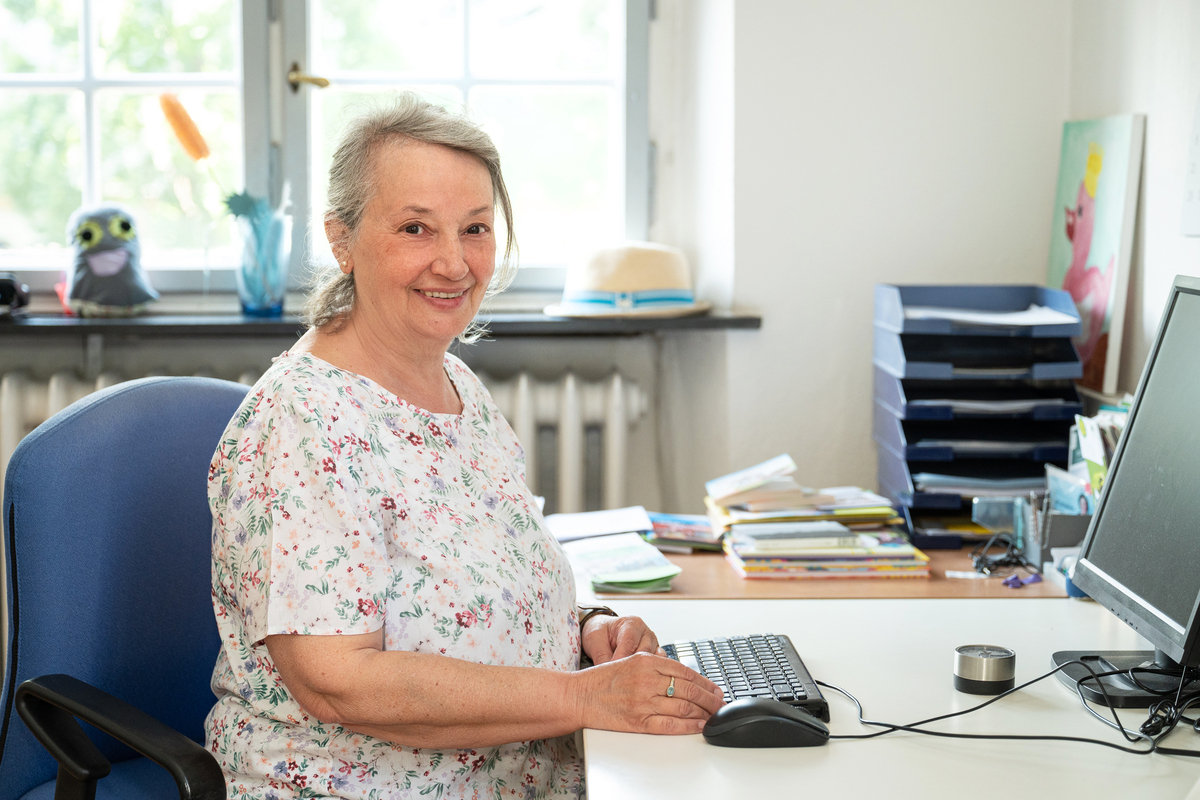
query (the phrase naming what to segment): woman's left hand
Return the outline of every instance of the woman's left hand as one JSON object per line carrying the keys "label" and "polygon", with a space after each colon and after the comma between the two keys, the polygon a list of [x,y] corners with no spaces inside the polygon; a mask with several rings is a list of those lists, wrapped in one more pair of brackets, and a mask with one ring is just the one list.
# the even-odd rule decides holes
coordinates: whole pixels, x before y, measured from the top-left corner
{"label": "woman's left hand", "polygon": [[594,615],[587,621],[581,635],[583,649],[596,665],[623,658],[638,652],[644,652],[663,655],[656,636],[641,618],[634,616],[625,616],[617,617]]}

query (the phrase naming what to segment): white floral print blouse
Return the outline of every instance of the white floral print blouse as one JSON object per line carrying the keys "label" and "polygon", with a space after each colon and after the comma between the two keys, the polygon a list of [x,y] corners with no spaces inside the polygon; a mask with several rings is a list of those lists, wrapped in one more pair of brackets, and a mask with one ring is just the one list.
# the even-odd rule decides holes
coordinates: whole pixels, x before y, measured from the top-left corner
{"label": "white floral print blouse", "polygon": [[271,634],[364,634],[383,628],[385,648],[438,654],[485,664],[575,670],[580,646],[573,576],[564,554],[552,537],[524,480],[524,456],[517,439],[480,382],[460,360],[447,354],[444,366],[463,403],[462,415],[434,414],[404,402],[374,382],[306,354],[282,354],[256,384],[226,430],[209,469],[209,499],[213,516],[213,598],[222,644],[212,679],[218,700],[207,720],[207,744],[226,774],[229,798],[577,798],[583,794],[581,761],[572,736],[467,750],[419,749],[357,733],[308,717],[280,680],[263,640]]}

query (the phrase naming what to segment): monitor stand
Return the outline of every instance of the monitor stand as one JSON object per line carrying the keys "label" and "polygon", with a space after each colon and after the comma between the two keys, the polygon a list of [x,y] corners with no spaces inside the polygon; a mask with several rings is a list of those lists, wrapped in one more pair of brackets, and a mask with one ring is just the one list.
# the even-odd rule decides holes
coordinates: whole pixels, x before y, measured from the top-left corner
{"label": "monitor stand", "polygon": [[[1152,651],[1060,651],[1052,655],[1052,666],[1069,665],[1055,674],[1060,681],[1074,692],[1079,687],[1087,701],[1107,706],[1104,695],[1086,668],[1078,664],[1068,664],[1073,661],[1084,661],[1098,674],[1115,670],[1126,671],[1134,667],[1146,666],[1150,668],[1173,671],[1172,675],[1138,673],[1137,678],[1144,686],[1173,695],[1178,688],[1183,667],[1162,651],[1157,649]],[[1147,708],[1167,696],[1146,691],[1130,681],[1128,675],[1114,675],[1101,679],[1113,706],[1120,708]]]}

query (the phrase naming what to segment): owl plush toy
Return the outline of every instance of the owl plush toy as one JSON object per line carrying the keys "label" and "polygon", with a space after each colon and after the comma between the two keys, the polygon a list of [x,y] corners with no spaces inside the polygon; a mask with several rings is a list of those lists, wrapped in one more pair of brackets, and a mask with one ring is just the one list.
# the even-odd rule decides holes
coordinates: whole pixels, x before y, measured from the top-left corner
{"label": "owl plush toy", "polygon": [[119,205],[79,208],[67,223],[67,237],[74,250],[73,264],[64,291],[64,303],[77,315],[87,317],[120,317],[138,314],[160,296],[150,285],[140,263],[141,252],[136,224],[131,214]]}

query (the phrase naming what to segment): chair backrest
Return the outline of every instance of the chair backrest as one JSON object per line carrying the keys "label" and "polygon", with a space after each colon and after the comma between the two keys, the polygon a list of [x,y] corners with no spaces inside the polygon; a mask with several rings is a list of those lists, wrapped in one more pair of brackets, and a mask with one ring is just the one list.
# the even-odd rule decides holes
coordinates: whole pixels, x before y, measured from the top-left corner
{"label": "chair backrest", "polygon": [[[209,685],[219,645],[211,603],[211,516],[207,502],[207,470],[222,433],[248,391],[245,386],[212,378],[147,378],[115,386],[86,397],[45,422],[21,442],[10,460],[4,485],[4,547],[7,571],[8,633],[4,682],[0,695],[0,800],[10,800],[55,777],[56,763],[33,738],[13,709],[13,693],[23,680],[49,673],[68,673],[133,704],[195,740],[203,743],[203,720],[215,701]],[[114,763],[134,756],[134,752],[97,733],[96,746]]]}

